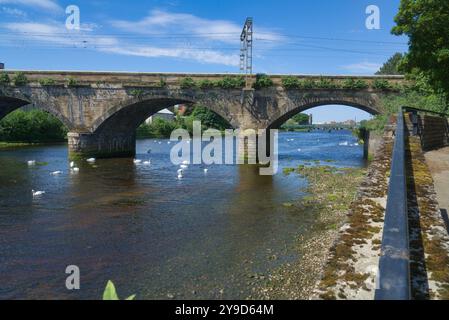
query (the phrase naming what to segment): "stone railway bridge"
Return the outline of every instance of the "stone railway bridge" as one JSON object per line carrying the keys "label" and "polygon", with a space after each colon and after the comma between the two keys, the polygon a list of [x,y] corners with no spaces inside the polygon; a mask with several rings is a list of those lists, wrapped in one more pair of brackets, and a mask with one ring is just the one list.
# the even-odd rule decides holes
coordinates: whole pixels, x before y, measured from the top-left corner
{"label": "stone railway bridge", "polygon": [[[372,84],[376,79],[386,80],[393,85],[405,81],[401,76],[364,77],[344,76],[325,76],[325,80],[341,82],[349,78],[365,81],[370,87],[362,89],[286,89],[282,84],[283,75],[270,75],[274,86],[255,90],[242,88],[235,89],[211,88],[184,88],[181,84],[183,79],[190,78],[198,82],[204,80],[217,81],[227,77],[237,77],[242,75],[232,74],[185,74],[94,72],[30,71],[23,71],[28,83],[20,86],[11,85],[0,85],[0,119],[16,109],[28,105],[47,111],[62,121],[69,128],[69,152],[74,155],[103,157],[134,156],[135,150],[136,128],[147,118],[160,110],[179,104],[201,104],[226,119],[234,129],[276,129],[292,116],[298,113],[317,106],[326,105],[348,105],[375,114],[383,113],[384,109],[381,103],[381,95],[398,94],[393,91],[374,90]],[[293,76],[301,80],[323,78],[319,76]],[[12,80],[17,72],[7,71]],[[45,84],[43,79],[51,79],[51,82]],[[256,77],[251,77],[250,81],[254,82]]]}

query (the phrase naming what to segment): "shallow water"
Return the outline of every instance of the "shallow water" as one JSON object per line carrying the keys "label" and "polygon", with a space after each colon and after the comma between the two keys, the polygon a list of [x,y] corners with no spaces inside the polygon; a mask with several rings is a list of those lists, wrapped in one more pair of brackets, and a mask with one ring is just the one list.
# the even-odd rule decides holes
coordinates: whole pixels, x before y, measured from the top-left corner
{"label": "shallow water", "polygon": [[[255,167],[224,165],[211,165],[206,175],[202,165],[188,167],[182,180],[177,179],[177,167],[171,164],[169,155],[171,146],[165,140],[150,140],[137,141],[137,158],[144,160],[151,159],[151,165],[135,165],[131,159],[98,160],[94,165],[79,162],[80,170],[79,174],[70,174],[66,145],[33,147],[0,152],[0,299],[100,299],[107,280],[113,280],[121,297],[136,293],[138,299],[164,299],[168,297],[183,299],[245,299],[252,290],[247,280],[255,274],[264,274],[278,265],[297,258],[292,248],[297,235],[305,233],[314,222],[313,216],[297,209],[284,207],[283,203],[300,198],[306,182],[295,175],[282,175],[282,168],[276,176],[259,176]],[[364,166],[362,146],[355,145],[356,140],[347,130],[337,132],[279,133],[279,158],[281,167],[292,167],[317,160],[334,160],[322,164],[349,167]],[[81,290],[69,292],[65,286],[65,270],[68,265],[78,265],[81,271]],[[43,197],[33,199],[31,189],[47,191]],[[33,167],[27,167],[27,159],[42,162]],[[51,176],[50,172],[62,170],[61,176]]]}

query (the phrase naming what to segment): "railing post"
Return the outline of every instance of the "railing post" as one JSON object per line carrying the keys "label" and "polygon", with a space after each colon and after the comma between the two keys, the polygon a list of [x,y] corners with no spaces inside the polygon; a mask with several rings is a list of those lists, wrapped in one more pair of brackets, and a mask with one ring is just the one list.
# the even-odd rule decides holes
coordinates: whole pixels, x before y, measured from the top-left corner
{"label": "railing post", "polygon": [[404,116],[402,108],[398,112],[396,133],[392,158],[390,179],[383,235],[381,255],[379,263],[378,284],[375,295],[375,300],[408,300],[411,298],[410,283],[409,248],[408,223],[407,196],[407,191],[405,165],[405,137]]}

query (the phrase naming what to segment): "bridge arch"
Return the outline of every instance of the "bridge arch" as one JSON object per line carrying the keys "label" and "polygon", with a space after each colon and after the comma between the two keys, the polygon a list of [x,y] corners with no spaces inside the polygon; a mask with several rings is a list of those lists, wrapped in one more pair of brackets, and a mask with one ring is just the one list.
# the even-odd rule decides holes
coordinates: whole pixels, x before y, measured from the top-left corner
{"label": "bridge arch", "polygon": [[70,130],[75,128],[75,125],[65,116],[57,109],[53,108],[51,104],[45,104],[41,102],[37,101],[31,101],[25,96],[21,94],[9,94],[5,95],[0,93],[0,120],[7,116],[10,113],[16,110],[28,105],[32,106],[37,109],[47,112],[55,117],[60,121]]}
{"label": "bridge arch", "polygon": [[300,102],[297,105],[295,102],[291,102],[283,108],[280,108],[278,112],[272,116],[268,125],[268,129],[278,129],[288,120],[297,114],[313,108],[322,106],[331,105],[347,106],[355,108],[366,112],[372,115],[377,115],[382,113],[377,101],[366,101],[364,100],[360,101],[353,99],[321,99],[317,101],[305,102],[306,103]]}
{"label": "bridge arch", "polygon": [[92,133],[102,133],[109,129],[116,130],[126,130],[124,131],[134,130],[147,119],[161,110],[181,104],[191,105],[196,104],[200,105],[212,111],[220,116],[230,124],[233,128],[237,128],[237,124],[229,113],[226,112],[227,109],[223,108],[209,100],[205,100],[186,95],[150,95],[152,96],[134,97],[121,102],[110,108],[93,122],[90,129]]}

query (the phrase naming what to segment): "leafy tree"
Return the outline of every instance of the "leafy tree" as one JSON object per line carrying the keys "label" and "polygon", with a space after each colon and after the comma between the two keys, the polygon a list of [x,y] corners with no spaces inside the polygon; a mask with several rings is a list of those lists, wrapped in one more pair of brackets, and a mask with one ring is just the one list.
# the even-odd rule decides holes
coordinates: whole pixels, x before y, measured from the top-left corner
{"label": "leafy tree", "polygon": [[52,115],[42,110],[33,110],[29,111],[17,110],[8,115],[0,121],[0,141],[19,142],[51,142],[64,141],[67,133],[67,128],[56,118]]}
{"label": "leafy tree", "polygon": [[227,121],[222,118],[222,117],[210,110],[206,108],[201,106],[196,106],[198,107],[195,107],[191,115],[193,119],[201,121],[202,125],[205,129],[214,128],[212,129],[223,130],[227,129],[230,127]]}
{"label": "leafy tree", "polygon": [[399,69],[400,64],[402,59],[403,59],[403,54],[399,53],[396,53],[386,62],[383,65],[380,69],[380,70],[376,72],[376,75],[399,75],[403,74]]}
{"label": "leafy tree", "polygon": [[303,113],[300,113],[296,115],[291,118],[299,125],[308,125],[309,123],[309,117],[308,115]]}
{"label": "leafy tree", "polygon": [[409,51],[405,56],[401,64],[401,68],[408,72],[413,73],[417,70],[423,73],[428,79],[435,91],[443,90],[447,98],[449,94],[449,29],[448,25],[449,21],[449,1],[445,0],[401,0],[399,11],[395,19],[396,25],[391,32],[396,35],[407,35],[409,38]]}

